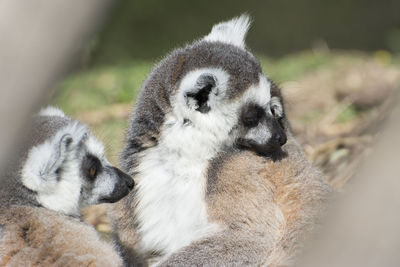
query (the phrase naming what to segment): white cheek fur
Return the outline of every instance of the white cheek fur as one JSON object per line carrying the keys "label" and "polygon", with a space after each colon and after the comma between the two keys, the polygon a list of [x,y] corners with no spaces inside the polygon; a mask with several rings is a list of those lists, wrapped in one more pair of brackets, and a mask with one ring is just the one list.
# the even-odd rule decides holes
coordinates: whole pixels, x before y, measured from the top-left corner
{"label": "white cheek fur", "polygon": [[[73,122],[58,131],[54,137],[39,145],[34,147],[29,151],[27,159],[21,172],[22,183],[28,188],[37,193],[37,201],[46,208],[66,214],[73,215],[79,214],[79,204],[80,190],[82,185],[80,179],[80,172],[79,174],[81,160],[80,156],[76,151],[80,141],[87,133],[87,127],[79,122]],[[65,151],[59,149],[62,145],[62,141],[65,136],[70,136],[72,140]],[[63,176],[58,178],[57,169],[62,168],[61,174]]]}
{"label": "white cheek fur", "polygon": [[[228,140],[230,130],[237,121],[232,121],[233,117],[222,116],[218,119],[213,120],[211,114],[203,114],[203,120],[199,118],[193,124],[185,126],[177,119],[166,119],[169,123],[164,126],[158,146],[148,150],[140,161],[136,178],[137,184],[137,207],[136,211],[139,222],[139,232],[142,237],[139,248],[144,252],[155,250],[162,251],[167,255],[192,242],[216,230],[217,226],[208,222],[206,206],[204,199],[205,195],[208,163],[216,154],[223,144],[222,140]],[[215,121],[219,121],[217,128]]]}

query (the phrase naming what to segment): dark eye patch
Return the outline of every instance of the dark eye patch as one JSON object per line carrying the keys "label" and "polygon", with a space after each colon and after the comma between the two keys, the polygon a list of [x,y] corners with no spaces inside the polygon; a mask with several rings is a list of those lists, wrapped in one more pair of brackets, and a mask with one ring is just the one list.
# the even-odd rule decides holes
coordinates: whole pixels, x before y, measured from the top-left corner
{"label": "dark eye patch", "polygon": [[97,157],[90,154],[89,154],[85,156],[83,161],[82,164],[81,169],[83,176],[90,180],[95,180],[98,175],[102,170],[102,166],[100,161]]}
{"label": "dark eye patch", "polygon": [[241,119],[244,126],[251,128],[256,127],[261,119],[265,114],[265,112],[263,108],[258,105],[254,104],[249,104],[243,109]]}

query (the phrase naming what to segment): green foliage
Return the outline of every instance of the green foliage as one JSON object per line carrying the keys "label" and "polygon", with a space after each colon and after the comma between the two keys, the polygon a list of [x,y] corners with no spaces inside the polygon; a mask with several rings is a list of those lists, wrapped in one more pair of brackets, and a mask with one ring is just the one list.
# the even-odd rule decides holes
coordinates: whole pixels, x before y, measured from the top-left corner
{"label": "green foliage", "polygon": [[[107,105],[119,103],[128,103],[135,100],[141,87],[152,67],[151,61],[142,61],[128,64],[106,67],[98,67],[92,70],[74,75],[62,82],[56,92],[53,104],[59,106],[69,114],[75,114],[80,110],[92,110]],[[303,52],[295,55],[285,57],[279,60],[274,60],[261,56],[261,63],[265,72],[276,82],[282,82],[292,80],[305,73],[332,62],[332,56],[329,54],[315,54],[311,52]]]}
{"label": "green foliage", "polygon": [[350,105],[342,110],[338,115],[335,120],[339,123],[345,123],[353,120],[360,116],[360,112],[356,110],[356,108],[352,105]]}
{"label": "green foliage", "polygon": [[136,62],[129,65],[108,67],[98,68],[77,74],[72,76],[60,84],[54,99],[53,104],[60,106],[63,110],[69,114],[73,114],[80,110],[92,110],[107,105],[119,103],[125,103],[130,102],[135,99],[146,77],[150,71],[151,66],[149,62]]}
{"label": "green foliage", "polygon": [[300,117],[301,122],[305,125],[312,123],[315,121],[319,120],[324,116],[326,112],[319,110],[312,110]]}
{"label": "green foliage", "polygon": [[122,149],[122,145],[123,135],[128,123],[126,119],[114,119],[108,120],[103,122],[99,125],[94,126],[93,128],[95,135],[99,137],[103,141],[105,145],[107,158],[114,164],[117,164],[119,160],[119,154]]}
{"label": "green foliage", "polygon": [[332,62],[332,55],[329,53],[314,53],[311,51],[305,51],[300,53],[283,57],[278,60],[274,60],[263,57],[261,57],[261,64],[265,73],[273,80],[278,83],[295,79],[301,75],[311,71],[328,64]]}

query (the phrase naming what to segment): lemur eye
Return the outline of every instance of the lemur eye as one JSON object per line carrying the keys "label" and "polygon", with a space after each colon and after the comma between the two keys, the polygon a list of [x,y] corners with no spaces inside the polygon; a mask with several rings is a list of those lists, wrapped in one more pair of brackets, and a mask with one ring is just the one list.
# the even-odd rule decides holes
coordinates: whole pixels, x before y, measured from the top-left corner
{"label": "lemur eye", "polygon": [[95,178],[96,174],[96,170],[97,170],[96,166],[92,166],[89,170],[89,177],[91,178]]}
{"label": "lemur eye", "polygon": [[84,159],[82,163],[82,173],[86,178],[90,180],[94,180],[102,170],[102,166],[100,160],[95,156],[88,154]]}
{"label": "lemur eye", "polygon": [[244,126],[251,128],[252,128],[257,126],[264,113],[263,109],[261,107],[254,105],[249,105],[244,111],[242,115],[242,119]]}

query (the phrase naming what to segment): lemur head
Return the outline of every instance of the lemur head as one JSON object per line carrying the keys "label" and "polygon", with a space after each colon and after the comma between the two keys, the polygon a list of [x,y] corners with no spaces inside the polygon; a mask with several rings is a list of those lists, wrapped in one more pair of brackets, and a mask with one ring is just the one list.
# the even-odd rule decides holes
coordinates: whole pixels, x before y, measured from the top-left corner
{"label": "lemur head", "polygon": [[42,206],[68,215],[78,215],[80,207],[87,205],[116,202],[129,193],[134,186],[132,178],[109,163],[104,154],[103,144],[95,138],[89,131],[86,125],[66,117],[61,110],[51,107],[41,111],[34,119],[34,128],[30,139],[31,147],[28,151],[20,172],[22,185],[34,193],[37,202]]}
{"label": "lemur head", "polygon": [[[144,150],[157,144],[166,128],[178,125],[183,129],[197,129],[202,133],[208,133],[220,144],[237,144],[248,149],[254,150],[260,153],[267,153],[271,150],[278,149],[286,142],[285,128],[286,124],[285,115],[279,90],[264,74],[259,63],[251,53],[245,47],[244,40],[250,24],[248,16],[243,16],[215,25],[209,34],[193,44],[174,51],[163,60],[153,71],[146,82],[139,98],[131,120],[131,127],[128,136],[128,144],[123,154],[123,161],[127,168],[135,164],[135,159],[129,162],[128,156]],[[194,135],[192,142],[196,142]]]}

